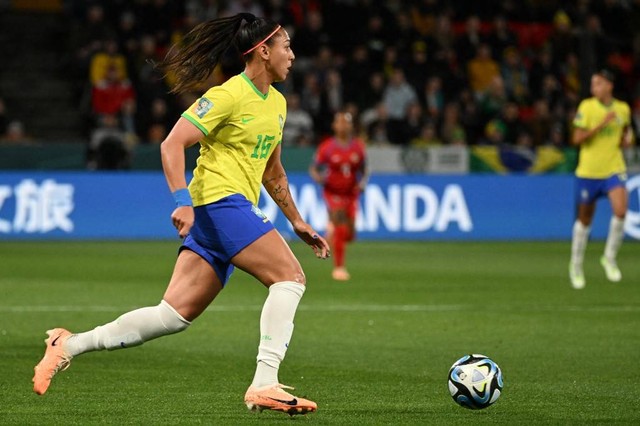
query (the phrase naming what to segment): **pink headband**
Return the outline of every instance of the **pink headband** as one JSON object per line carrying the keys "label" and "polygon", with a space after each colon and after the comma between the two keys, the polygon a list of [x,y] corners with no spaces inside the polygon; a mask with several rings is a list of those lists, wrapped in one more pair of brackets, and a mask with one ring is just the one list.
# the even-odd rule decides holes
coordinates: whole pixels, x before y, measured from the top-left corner
{"label": "pink headband", "polygon": [[282,28],[280,27],[282,26],[278,25],[275,30],[266,37],[261,41],[253,47],[243,53],[243,56],[248,54],[263,44],[268,40]]}

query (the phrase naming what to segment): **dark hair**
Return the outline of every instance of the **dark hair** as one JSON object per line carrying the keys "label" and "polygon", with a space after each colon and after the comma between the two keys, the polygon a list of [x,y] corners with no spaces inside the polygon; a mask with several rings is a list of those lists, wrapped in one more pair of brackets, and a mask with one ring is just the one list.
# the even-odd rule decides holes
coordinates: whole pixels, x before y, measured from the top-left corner
{"label": "dark hair", "polygon": [[611,70],[605,68],[598,70],[595,74],[600,76],[612,83],[616,82],[615,81],[615,77],[614,73]]}
{"label": "dark hair", "polygon": [[[175,93],[184,92],[194,88],[209,77],[225,52],[233,42],[238,50],[242,53],[247,51],[263,40],[277,28],[278,24],[269,20],[257,17],[249,13],[241,13],[234,16],[216,19],[199,24],[186,34],[182,42],[171,47],[164,60],[157,65],[166,75],[171,72],[175,73],[176,83],[170,92]],[[244,55],[245,61],[250,58],[250,54]],[[270,45],[272,38],[264,42]],[[243,20],[248,22],[242,27]]]}

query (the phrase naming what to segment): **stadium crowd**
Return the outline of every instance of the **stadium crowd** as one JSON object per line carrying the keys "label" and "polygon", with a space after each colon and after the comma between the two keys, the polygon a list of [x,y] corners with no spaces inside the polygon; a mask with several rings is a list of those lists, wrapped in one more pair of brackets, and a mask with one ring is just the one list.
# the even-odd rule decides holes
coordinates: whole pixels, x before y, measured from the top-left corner
{"label": "stadium crowd", "polygon": [[[106,139],[128,145],[161,143],[178,115],[201,94],[170,95],[172,76],[163,79],[153,65],[194,26],[208,19],[247,11],[276,20],[288,29],[296,58],[292,77],[277,87],[288,99],[288,114],[283,143],[288,146],[315,146],[328,132],[334,111],[346,109],[353,113],[361,135],[368,144],[391,144],[405,146],[503,144],[526,147],[546,145],[567,146],[571,120],[579,100],[588,95],[591,73],[605,66],[616,74],[616,95],[632,105],[637,130],[640,113],[640,1],[611,0],[595,1],[485,1],[481,2],[429,0],[399,1],[349,0],[291,0],[185,1],[163,0],[101,1],[67,0],[66,9],[71,21],[70,51],[74,54],[69,70],[80,82],[77,92],[87,118],[87,136],[96,147]],[[210,85],[242,70],[243,62],[235,49],[230,49],[221,67],[212,74]]]}

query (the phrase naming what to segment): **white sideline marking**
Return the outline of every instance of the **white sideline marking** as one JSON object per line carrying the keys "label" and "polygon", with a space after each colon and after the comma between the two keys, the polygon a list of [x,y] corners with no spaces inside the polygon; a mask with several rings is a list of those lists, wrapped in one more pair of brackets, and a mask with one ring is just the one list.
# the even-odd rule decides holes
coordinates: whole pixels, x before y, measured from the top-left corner
{"label": "white sideline marking", "polygon": [[[437,312],[460,311],[477,311],[477,305],[439,305],[435,304],[429,305],[379,305],[353,304],[351,305],[300,305],[297,310],[315,312]],[[510,312],[592,312],[596,313],[617,312],[640,312],[640,306],[629,305],[617,306],[553,306],[517,305],[503,306],[497,305],[489,308],[497,311]],[[17,313],[45,312],[119,312],[123,313],[142,306],[127,307],[123,306],[103,306],[99,305],[87,306],[80,305],[74,306],[63,306],[30,305],[26,306],[0,306],[0,312]],[[214,305],[206,309],[211,312],[243,312],[258,311],[262,310],[262,305]]]}

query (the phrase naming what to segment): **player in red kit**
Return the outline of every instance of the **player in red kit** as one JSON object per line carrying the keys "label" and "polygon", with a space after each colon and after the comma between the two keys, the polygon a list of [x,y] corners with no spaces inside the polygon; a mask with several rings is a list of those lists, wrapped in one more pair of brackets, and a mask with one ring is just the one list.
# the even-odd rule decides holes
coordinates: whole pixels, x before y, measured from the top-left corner
{"label": "player in red kit", "polygon": [[332,126],[334,136],[325,140],[319,145],[309,172],[314,181],[323,186],[323,195],[328,209],[329,219],[326,238],[333,247],[334,268],[332,274],[333,279],[343,281],[349,280],[350,276],[345,266],[345,253],[347,243],[353,241],[355,234],[355,220],[360,192],[365,188],[368,176],[366,168],[366,151],[365,144],[359,139],[353,136],[354,125],[352,114],[345,112],[339,112],[334,115]]}

